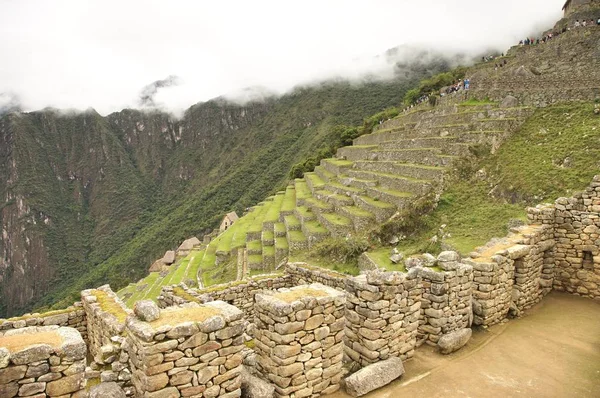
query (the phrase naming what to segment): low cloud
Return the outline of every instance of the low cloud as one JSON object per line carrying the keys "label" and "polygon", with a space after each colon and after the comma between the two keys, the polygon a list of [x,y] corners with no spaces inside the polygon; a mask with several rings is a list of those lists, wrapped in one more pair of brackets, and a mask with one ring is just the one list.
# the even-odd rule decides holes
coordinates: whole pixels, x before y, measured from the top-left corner
{"label": "low cloud", "polygon": [[274,0],[201,2],[184,0],[168,3],[156,0],[103,1],[55,0],[0,0],[0,93],[11,93],[26,111],[48,107],[85,109],[92,107],[104,114],[128,107],[159,107],[175,111],[184,109],[195,103],[221,96],[244,101],[283,93],[300,84],[308,84],[334,78],[344,78],[360,81],[366,77],[382,79],[392,77],[399,65],[423,58],[422,49],[456,58],[458,53],[466,59],[486,51],[504,51],[532,32],[549,28],[560,16],[564,0],[506,0],[499,2],[476,0],[422,0],[418,2],[391,0],[374,0],[367,2],[350,2],[346,0],[283,2]]}

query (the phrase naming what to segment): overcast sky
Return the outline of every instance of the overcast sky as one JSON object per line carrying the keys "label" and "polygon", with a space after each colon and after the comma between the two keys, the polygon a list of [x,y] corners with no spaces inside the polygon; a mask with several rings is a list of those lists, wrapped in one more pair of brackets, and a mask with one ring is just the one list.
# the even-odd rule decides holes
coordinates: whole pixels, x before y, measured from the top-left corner
{"label": "overcast sky", "polygon": [[177,109],[249,86],[263,86],[281,93],[298,84],[338,75],[354,76],[371,67],[381,67],[366,61],[390,48],[403,44],[415,44],[453,51],[477,51],[492,47],[503,51],[532,31],[547,27],[560,18],[564,0],[304,0],[300,1],[268,0],[159,1],[155,0],[0,0],[0,93],[14,93],[27,111],[48,106],[83,109],[92,107],[104,114],[135,105],[140,91],[150,83],[174,75],[180,86],[160,89],[157,99],[168,108]]}

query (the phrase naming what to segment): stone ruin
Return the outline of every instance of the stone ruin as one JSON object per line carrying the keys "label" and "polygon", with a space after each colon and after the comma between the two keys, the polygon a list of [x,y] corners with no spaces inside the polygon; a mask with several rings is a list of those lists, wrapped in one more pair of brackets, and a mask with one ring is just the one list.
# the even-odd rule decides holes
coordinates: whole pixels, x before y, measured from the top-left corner
{"label": "stone ruin", "polygon": [[596,177],[585,191],[570,198],[559,198],[554,205],[542,205],[528,209],[528,225],[514,227],[506,238],[494,239],[462,260],[456,252],[442,252],[435,260],[435,267],[419,265],[404,272],[387,272],[371,266],[356,278],[302,263],[288,263],[282,273],[263,275],[204,289],[189,288],[185,284],[164,287],[156,303],[139,301],[132,312],[108,286],[82,291],[81,301],[65,309],[0,321],[0,397],[86,397],[111,396],[160,397],[238,397],[242,396],[315,397],[337,391],[343,384],[350,395],[360,396],[403,375],[402,361],[410,360],[421,344],[437,346],[441,354],[449,354],[468,344],[472,326],[487,327],[521,314],[554,289],[600,300],[600,176]]}

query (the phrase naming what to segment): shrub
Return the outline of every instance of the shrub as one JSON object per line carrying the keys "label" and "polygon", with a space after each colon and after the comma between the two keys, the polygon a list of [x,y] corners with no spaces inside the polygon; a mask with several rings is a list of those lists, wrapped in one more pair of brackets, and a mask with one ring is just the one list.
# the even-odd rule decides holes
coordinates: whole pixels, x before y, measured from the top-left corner
{"label": "shrub", "polygon": [[321,257],[326,258],[334,262],[347,264],[356,263],[360,255],[369,249],[369,242],[365,239],[352,237],[347,239],[335,238],[331,238],[317,244],[314,249],[317,255]]}

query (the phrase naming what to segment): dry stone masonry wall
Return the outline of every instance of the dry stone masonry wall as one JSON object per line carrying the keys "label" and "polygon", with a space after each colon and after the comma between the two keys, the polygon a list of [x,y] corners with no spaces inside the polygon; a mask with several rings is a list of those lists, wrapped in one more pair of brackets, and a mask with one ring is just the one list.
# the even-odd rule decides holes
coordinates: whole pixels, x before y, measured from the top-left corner
{"label": "dry stone masonry wall", "polygon": [[191,303],[161,311],[158,319],[151,322],[145,322],[135,317],[128,317],[126,348],[129,355],[134,384],[138,397],[156,398],[161,397],[183,397],[194,396],[208,398],[236,398],[241,396],[241,370],[243,342],[243,332],[247,326],[242,311],[222,301],[214,301],[202,305]]}
{"label": "dry stone masonry wall", "polygon": [[419,324],[422,288],[418,269],[412,269],[408,273],[394,272],[370,271],[360,276],[346,279],[347,299],[345,317],[345,353],[350,361],[354,362],[357,367],[362,367],[392,357],[407,359],[413,356],[417,340],[417,331]]}
{"label": "dry stone masonry wall", "polygon": [[[556,243],[555,256],[556,257],[553,289],[596,299],[600,299],[600,176],[596,176],[587,189],[571,198],[559,198],[553,207],[544,207],[545,211],[537,209],[535,221],[553,224]],[[554,217],[542,215],[553,211]]]}
{"label": "dry stone masonry wall", "polygon": [[86,315],[81,302],[78,302],[73,305],[63,310],[52,311],[45,313],[40,313],[28,314],[23,316],[4,320],[0,320],[0,331],[13,329],[17,329],[34,326],[50,326],[54,325],[74,328],[78,330],[84,339],[87,339],[87,326]]}
{"label": "dry stone masonry wall", "polygon": [[90,365],[91,369],[88,373],[88,378],[98,378],[103,382],[116,382],[125,388],[130,395],[133,391],[129,388],[131,384],[131,373],[128,365],[129,357],[122,347],[125,337],[125,318],[132,313],[109,287],[105,285],[97,289],[81,291],[82,302],[87,316],[88,326],[88,347],[90,356],[93,360]]}
{"label": "dry stone masonry wall", "polygon": [[470,327],[472,322],[472,299],[473,267],[460,263],[460,258],[456,252],[443,252],[438,258],[437,263],[440,271],[429,268],[420,268],[420,274],[422,281],[423,291],[421,299],[421,317],[419,322],[418,333],[419,344],[426,343],[434,346],[443,335],[462,329]]}
{"label": "dry stone masonry wall", "polygon": [[316,397],[334,392],[339,389],[339,385],[342,378],[344,323],[344,309],[345,297],[344,293],[320,284],[311,284],[257,295],[255,307],[257,329],[255,335],[258,369],[265,379],[270,380],[275,386],[276,397]]}
{"label": "dry stone masonry wall", "polygon": [[31,396],[37,398],[45,397],[76,398],[82,398],[86,396],[85,388],[86,346],[79,332],[73,328],[53,326],[33,326],[0,332],[0,397],[6,398]]}

